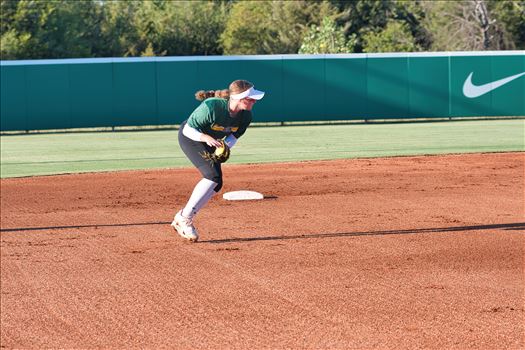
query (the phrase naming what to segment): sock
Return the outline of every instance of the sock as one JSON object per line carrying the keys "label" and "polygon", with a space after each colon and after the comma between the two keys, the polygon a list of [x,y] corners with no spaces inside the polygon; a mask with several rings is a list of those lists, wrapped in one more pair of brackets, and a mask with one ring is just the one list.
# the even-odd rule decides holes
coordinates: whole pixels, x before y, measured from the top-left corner
{"label": "sock", "polygon": [[198,182],[193,191],[186,205],[182,211],[182,215],[188,218],[192,218],[211,198],[215,193],[214,189],[217,185],[217,183],[205,178],[203,178]]}

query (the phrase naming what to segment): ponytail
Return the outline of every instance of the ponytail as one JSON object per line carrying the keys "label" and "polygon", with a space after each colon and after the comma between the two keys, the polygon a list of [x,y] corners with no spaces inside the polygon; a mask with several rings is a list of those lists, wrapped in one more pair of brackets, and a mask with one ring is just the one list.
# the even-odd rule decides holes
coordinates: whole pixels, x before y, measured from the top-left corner
{"label": "ponytail", "polygon": [[228,89],[225,89],[221,90],[210,90],[206,91],[204,90],[200,90],[195,93],[195,98],[199,101],[203,101],[208,98],[215,97],[223,98],[224,99],[228,99],[230,94]]}
{"label": "ponytail", "polygon": [[252,87],[253,87],[253,83],[246,80],[235,80],[230,84],[229,89],[215,90],[210,90],[206,91],[204,90],[200,90],[195,93],[195,98],[199,101],[203,101],[208,98],[215,97],[226,99],[229,99],[230,93],[235,94],[241,93]]}

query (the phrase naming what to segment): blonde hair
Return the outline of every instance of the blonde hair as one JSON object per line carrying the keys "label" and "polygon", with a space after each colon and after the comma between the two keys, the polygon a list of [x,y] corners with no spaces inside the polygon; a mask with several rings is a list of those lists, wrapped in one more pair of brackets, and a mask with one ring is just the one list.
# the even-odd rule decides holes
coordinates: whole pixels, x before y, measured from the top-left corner
{"label": "blonde hair", "polygon": [[243,92],[247,90],[252,87],[254,87],[252,83],[246,80],[235,80],[230,84],[228,89],[216,90],[210,90],[206,91],[204,90],[200,90],[195,93],[195,98],[199,101],[203,101],[208,98],[214,97],[218,97],[226,99],[229,99],[230,94],[238,94]]}

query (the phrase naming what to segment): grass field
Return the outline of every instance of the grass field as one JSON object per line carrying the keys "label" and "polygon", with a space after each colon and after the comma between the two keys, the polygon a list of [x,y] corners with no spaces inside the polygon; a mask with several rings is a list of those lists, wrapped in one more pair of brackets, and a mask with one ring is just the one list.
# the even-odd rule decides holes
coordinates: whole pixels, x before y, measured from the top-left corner
{"label": "grass field", "polygon": [[[506,120],[485,120],[383,124],[361,124],[267,127],[251,127],[233,150],[229,163],[251,163],[353,158],[481,152],[524,151],[525,120],[521,119]],[[1,178],[68,173],[108,171],[138,169],[183,167],[191,165],[178,147],[176,130],[144,131],[7,135],[1,137]]]}

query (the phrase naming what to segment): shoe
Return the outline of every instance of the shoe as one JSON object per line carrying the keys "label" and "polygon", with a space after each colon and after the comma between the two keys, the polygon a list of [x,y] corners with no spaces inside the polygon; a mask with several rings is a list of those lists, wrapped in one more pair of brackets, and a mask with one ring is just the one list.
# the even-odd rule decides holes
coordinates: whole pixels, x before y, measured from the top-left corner
{"label": "shoe", "polygon": [[176,214],[174,219],[171,225],[178,233],[182,237],[186,239],[191,242],[195,242],[198,240],[198,236],[197,231],[193,225],[191,218],[187,218],[182,215],[182,210]]}

